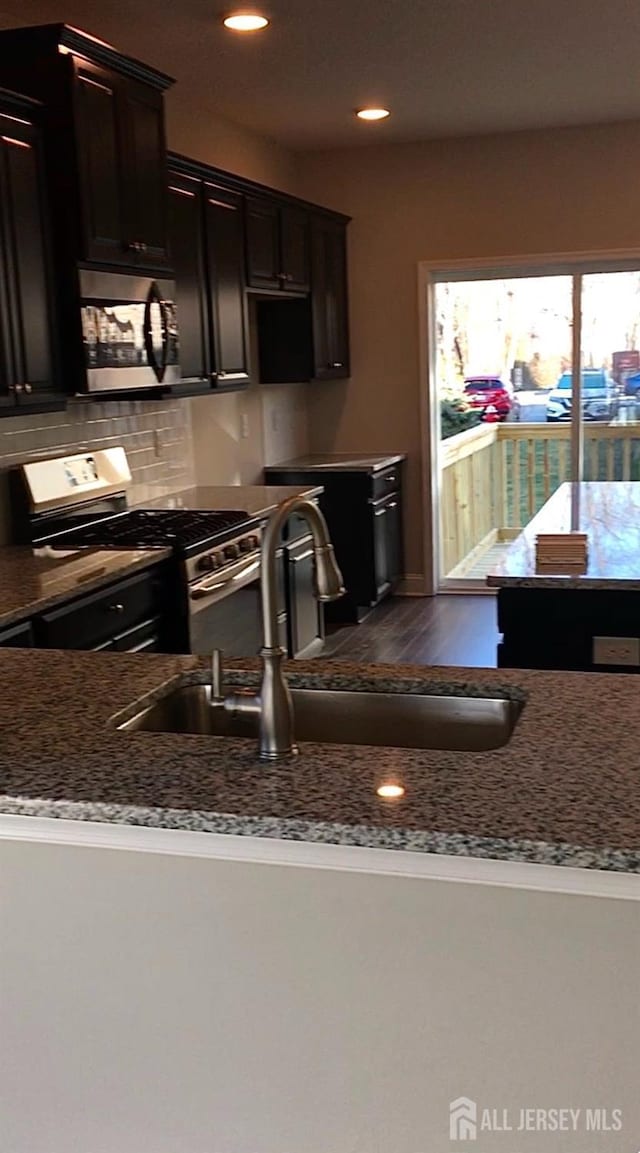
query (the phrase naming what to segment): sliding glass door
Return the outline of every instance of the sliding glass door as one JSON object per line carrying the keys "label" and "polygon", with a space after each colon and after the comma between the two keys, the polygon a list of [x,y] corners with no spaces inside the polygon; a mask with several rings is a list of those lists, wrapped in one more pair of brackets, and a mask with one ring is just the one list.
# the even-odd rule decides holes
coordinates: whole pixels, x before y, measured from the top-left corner
{"label": "sliding glass door", "polygon": [[432,416],[437,428],[437,484],[439,533],[436,554],[440,589],[480,590],[510,541],[521,531],[564,481],[640,480],[640,270],[635,267],[564,266],[558,268],[439,274],[432,278]]}

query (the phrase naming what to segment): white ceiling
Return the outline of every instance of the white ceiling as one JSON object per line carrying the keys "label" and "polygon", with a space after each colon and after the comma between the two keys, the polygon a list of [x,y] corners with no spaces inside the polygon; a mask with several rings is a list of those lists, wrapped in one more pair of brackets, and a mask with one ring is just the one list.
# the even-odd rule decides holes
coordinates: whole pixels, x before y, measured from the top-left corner
{"label": "white ceiling", "polygon": [[[0,27],[60,20],[70,22],[113,43],[116,47],[170,73],[197,102],[205,92],[223,115],[295,149],[352,145],[372,141],[404,140],[640,118],[640,4],[630,0],[435,0],[256,0],[256,6],[273,19],[267,31],[243,38],[222,29],[219,14],[242,4],[205,0],[0,0]],[[383,104],[394,112],[388,121],[370,126],[354,120],[353,108],[369,103]]]}

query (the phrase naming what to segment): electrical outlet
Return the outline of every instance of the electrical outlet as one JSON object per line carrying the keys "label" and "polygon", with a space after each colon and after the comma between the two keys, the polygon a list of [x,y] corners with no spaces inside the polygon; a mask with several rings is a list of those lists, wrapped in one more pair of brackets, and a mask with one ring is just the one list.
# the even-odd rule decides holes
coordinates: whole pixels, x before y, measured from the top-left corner
{"label": "electrical outlet", "polygon": [[611,637],[593,636],[593,663],[601,665],[621,665],[631,666],[640,665],[640,638],[626,637]]}
{"label": "electrical outlet", "polygon": [[249,437],[249,420],[248,415],[245,411],[241,415],[241,438],[245,439]]}

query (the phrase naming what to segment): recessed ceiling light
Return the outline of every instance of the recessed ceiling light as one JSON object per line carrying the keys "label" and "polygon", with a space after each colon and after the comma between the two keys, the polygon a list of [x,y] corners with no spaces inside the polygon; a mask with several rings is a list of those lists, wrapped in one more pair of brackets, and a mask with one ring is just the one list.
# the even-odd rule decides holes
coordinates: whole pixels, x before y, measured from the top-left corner
{"label": "recessed ceiling light", "polygon": [[223,21],[225,27],[238,32],[250,32],[259,30],[264,28],[270,23],[267,18],[256,13],[248,12],[239,12],[228,15]]}
{"label": "recessed ceiling light", "polygon": [[404,796],[405,792],[404,787],[398,784],[389,782],[379,786],[376,791],[378,796],[387,799],[395,799]]}
{"label": "recessed ceiling light", "polygon": [[364,108],[356,111],[356,116],[362,120],[371,121],[376,121],[386,119],[390,114],[389,110],[382,108]]}

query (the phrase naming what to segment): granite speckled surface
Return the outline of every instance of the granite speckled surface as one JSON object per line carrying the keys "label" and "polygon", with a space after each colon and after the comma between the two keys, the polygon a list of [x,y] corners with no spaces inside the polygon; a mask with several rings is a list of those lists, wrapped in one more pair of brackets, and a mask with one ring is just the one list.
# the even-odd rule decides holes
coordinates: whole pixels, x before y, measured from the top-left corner
{"label": "granite speckled surface", "polygon": [[170,549],[156,549],[116,551],[110,550],[80,550],[72,554],[46,549],[33,550],[23,546],[7,546],[0,549],[0,627],[9,626],[81,594],[96,590],[112,581],[125,578],[170,556]]}
{"label": "granite speckled surface", "polygon": [[[254,740],[121,731],[109,724],[110,718],[144,696],[157,697],[182,678],[204,682],[208,672],[201,658],[147,655],[1,651],[0,658],[3,693],[0,699],[0,812],[451,854],[640,873],[640,699],[635,678],[609,675],[296,662],[288,667],[292,685],[513,696],[526,702],[509,744],[485,753],[405,750],[304,743],[300,755],[278,766],[261,764]],[[255,684],[256,663],[232,662],[228,683]],[[384,801],[375,794],[379,783],[399,779],[407,790],[402,800]]]}
{"label": "granite speckled surface", "polygon": [[320,494],[323,490],[321,484],[314,486],[198,486],[186,489],[162,498],[144,503],[144,507],[167,508],[181,508],[203,511],[225,509],[241,509],[256,517],[266,517],[284,500],[296,495],[311,498]]}
{"label": "granite speckled surface", "polygon": [[[496,568],[485,580],[490,587],[517,587],[591,589],[640,589],[640,482],[613,481],[609,482],[582,482],[577,485],[563,483],[507,550]],[[577,517],[573,523],[573,528],[588,534],[588,569],[584,575],[538,575],[535,571],[535,538],[538,533],[569,532],[572,527],[572,504]]]}
{"label": "granite speckled surface", "polygon": [[389,454],[352,453],[344,453],[309,454],[274,464],[264,470],[268,473],[269,469],[278,470],[316,470],[320,472],[335,469],[358,472],[367,471],[377,471],[402,461],[406,459],[406,455],[401,453]]}

